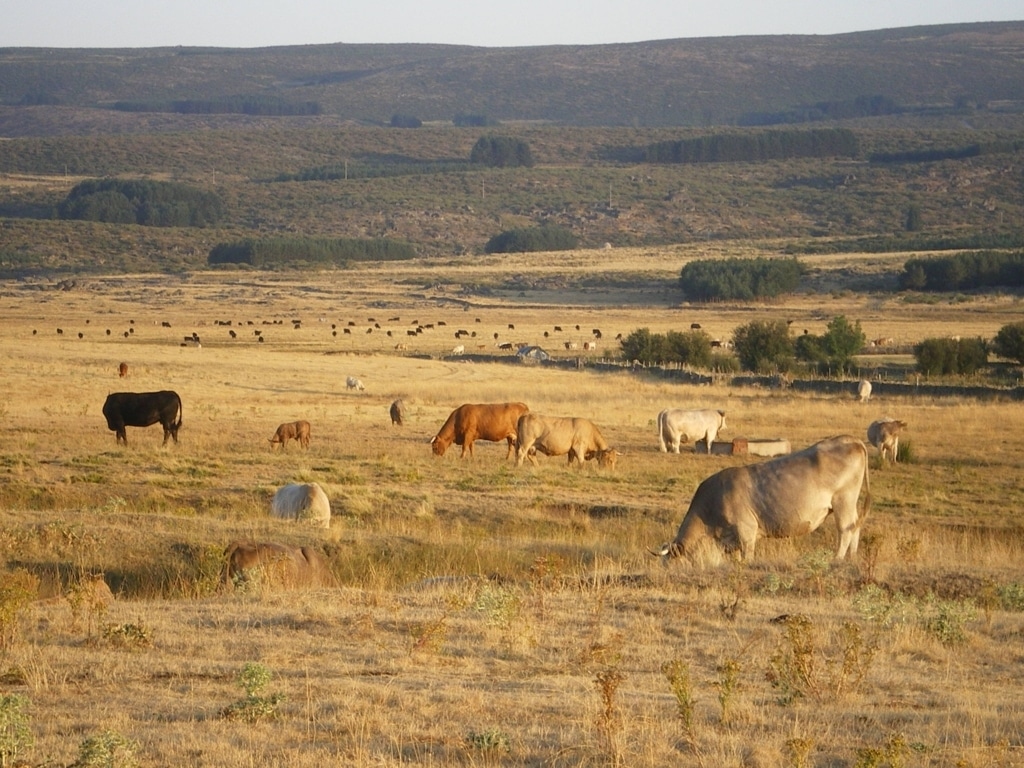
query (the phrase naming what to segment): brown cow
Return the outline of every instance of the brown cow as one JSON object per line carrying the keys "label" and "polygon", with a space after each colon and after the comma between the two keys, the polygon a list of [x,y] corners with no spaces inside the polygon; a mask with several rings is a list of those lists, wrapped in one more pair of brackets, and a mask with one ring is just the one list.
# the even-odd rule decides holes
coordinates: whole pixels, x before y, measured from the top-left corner
{"label": "brown cow", "polygon": [[124,378],[128,376],[128,366],[126,362],[121,362],[118,367],[119,377]]}
{"label": "brown cow", "polygon": [[596,458],[599,466],[614,469],[620,452],[609,447],[596,425],[584,418],[543,416],[529,413],[520,418],[517,427],[517,467],[528,457],[533,465],[539,465],[534,455],[538,451],[549,456],[567,455],[569,464],[577,463],[581,467],[585,460]]}
{"label": "brown cow", "polygon": [[473,456],[473,444],[477,439],[495,442],[506,440],[508,444],[507,458],[511,457],[516,441],[516,432],[518,419],[529,410],[528,406],[519,402],[494,404],[463,404],[452,412],[438,433],[431,441],[433,453],[441,457],[452,443],[462,446],[461,458],[468,453]]}
{"label": "brown cow", "polygon": [[320,553],[309,547],[296,547],[273,542],[252,542],[236,541],[229,545],[224,552],[225,562],[222,577],[224,585],[250,588],[257,585],[266,587],[277,586],[285,588],[337,586],[337,581],[326,560]]}
{"label": "brown cow", "polygon": [[269,439],[272,449],[275,445],[280,444],[283,450],[289,440],[293,439],[299,442],[301,448],[308,448],[310,437],[310,425],[308,421],[301,420],[293,422],[280,424],[273,437]]}
{"label": "brown cow", "polygon": [[392,425],[402,426],[404,422],[405,412],[404,402],[400,399],[396,399],[391,403],[389,411]]}

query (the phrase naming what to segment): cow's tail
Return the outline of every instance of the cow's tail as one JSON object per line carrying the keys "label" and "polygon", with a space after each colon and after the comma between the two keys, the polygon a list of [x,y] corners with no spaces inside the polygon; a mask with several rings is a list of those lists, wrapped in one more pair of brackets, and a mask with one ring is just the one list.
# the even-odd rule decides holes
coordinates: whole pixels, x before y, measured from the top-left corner
{"label": "cow's tail", "polygon": [[863,474],[864,502],[863,511],[859,518],[859,524],[862,524],[869,514],[872,500],[871,496],[869,472],[869,460],[867,448],[862,442],[861,447],[863,451],[864,467]]}
{"label": "cow's tail", "polygon": [[660,450],[667,453],[668,449],[665,439],[665,425],[666,413],[663,409],[658,415],[657,420],[658,437],[660,445]]}
{"label": "cow's tail", "polygon": [[178,419],[176,424],[174,425],[174,429],[177,430],[181,428],[183,419],[183,408],[182,401],[179,394],[177,397],[178,403]]}

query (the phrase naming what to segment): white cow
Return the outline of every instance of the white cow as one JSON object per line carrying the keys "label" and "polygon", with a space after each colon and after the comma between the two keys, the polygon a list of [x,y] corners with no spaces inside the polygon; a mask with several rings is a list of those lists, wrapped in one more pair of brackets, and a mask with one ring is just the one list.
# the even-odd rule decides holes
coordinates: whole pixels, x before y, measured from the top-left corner
{"label": "white cow", "polygon": [[460,344],[453,347],[451,351],[451,355],[456,356],[462,355],[465,353],[465,349],[464,345]]}
{"label": "white cow", "polygon": [[725,412],[720,410],[702,409],[687,410],[683,409],[664,409],[658,415],[657,420],[658,434],[661,452],[666,452],[671,448],[672,452],[679,453],[681,442],[696,442],[702,440],[706,441],[707,453],[711,454],[711,447],[719,431],[726,428]]}
{"label": "white cow", "polygon": [[[871,502],[866,445],[852,436],[844,435],[823,440],[801,451],[757,464],[727,468],[705,479],[698,487],[674,539],[653,554],[670,557],[681,555],[694,557],[705,542],[717,540],[728,549],[738,547],[744,560],[752,557],[758,536],[782,538],[806,535],[817,529],[831,512],[835,519],[839,540],[836,559],[857,553],[862,521],[867,517]],[[866,490],[863,514],[857,507],[862,486]]]}
{"label": "white cow", "polygon": [[271,506],[271,516],[278,518],[305,522],[318,527],[329,528],[331,513],[329,499],[321,486],[316,482],[305,484],[291,484],[283,486],[274,495]]}
{"label": "white cow", "polygon": [[365,388],[361,380],[356,377],[352,376],[348,376],[346,380],[346,385],[347,389],[352,390],[357,390],[361,391],[365,389]]}
{"label": "white cow", "polygon": [[871,398],[872,386],[870,382],[866,380],[861,380],[858,385],[857,394],[860,402],[865,402]]}
{"label": "white cow", "polygon": [[870,424],[867,431],[867,437],[869,442],[880,451],[883,464],[888,458],[894,465],[897,460],[899,437],[900,432],[907,426],[906,422],[886,417]]}

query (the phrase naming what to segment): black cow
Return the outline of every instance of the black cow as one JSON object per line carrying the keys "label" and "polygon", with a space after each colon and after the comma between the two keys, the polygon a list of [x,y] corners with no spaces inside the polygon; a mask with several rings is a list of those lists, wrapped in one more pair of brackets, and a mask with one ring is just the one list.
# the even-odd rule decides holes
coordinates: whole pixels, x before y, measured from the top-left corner
{"label": "black cow", "polygon": [[166,391],[139,393],[121,392],[108,395],[102,409],[108,428],[116,433],[116,442],[127,445],[126,426],[146,427],[159,422],[163,426],[164,432],[163,444],[166,445],[168,438],[173,438],[174,442],[178,443],[178,431],[181,427],[183,410],[180,397],[175,391]]}

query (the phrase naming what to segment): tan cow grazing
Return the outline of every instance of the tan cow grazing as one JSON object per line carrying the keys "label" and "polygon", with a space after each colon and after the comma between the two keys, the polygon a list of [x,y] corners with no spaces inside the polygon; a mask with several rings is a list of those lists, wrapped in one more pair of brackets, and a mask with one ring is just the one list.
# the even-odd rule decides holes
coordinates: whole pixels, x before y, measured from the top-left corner
{"label": "tan cow grazing", "polygon": [[391,404],[389,410],[392,425],[402,426],[404,424],[405,412],[404,402],[400,399],[396,399]]}
{"label": "tan cow grazing", "polygon": [[865,402],[871,398],[872,386],[870,382],[866,380],[861,380],[858,385],[857,391],[857,395],[860,402]]}
{"label": "tan cow grazing", "polygon": [[124,378],[128,376],[128,366],[126,362],[120,362],[118,369],[119,377]]}
{"label": "tan cow grazing", "polygon": [[[869,513],[871,500],[866,445],[854,437],[844,435],[823,440],[798,452],[756,464],[727,468],[707,478],[699,485],[674,539],[654,554],[670,557],[681,555],[695,557],[705,542],[717,540],[729,551],[738,547],[744,560],[752,558],[758,537],[783,538],[805,535],[817,529],[831,512],[835,519],[839,537],[837,560],[857,553],[862,523]],[[866,492],[863,514],[857,511],[862,484]]]}
{"label": "tan cow grazing", "polygon": [[289,440],[296,440],[302,448],[308,448],[311,428],[308,421],[300,420],[293,422],[283,423],[279,425],[273,437],[269,439],[272,448],[276,445],[280,444],[283,450]]}
{"label": "tan cow grazing", "polygon": [[622,454],[608,445],[597,426],[587,419],[574,417],[553,417],[528,413],[520,417],[517,427],[517,466],[521,466],[527,457],[535,467],[539,465],[534,454],[539,452],[549,456],[567,455],[569,464],[577,463],[581,468],[586,460],[597,458],[599,467],[614,469],[618,456]]}
{"label": "tan cow grazing", "polygon": [[666,453],[671,445],[672,452],[680,454],[680,444],[684,441],[688,443],[704,440],[707,448],[707,454],[711,454],[711,446],[720,431],[726,427],[724,411],[707,409],[665,409],[658,414],[657,421],[660,450]]}
{"label": "tan cow grazing", "polygon": [[337,581],[326,560],[320,553],[309,547],[297,547],[271,542],[254,542],[236,541],[229,545],[224,552],[225,564],[222,573],[222,583],[226,586],[251,588],[255,586],[288,588],[337,586]]}
{"label": "tan cow grazing", "polygon": [[867,437],[870,444],[879,449],[883,464],[887,459],[895,464],[897,460],[899,437],[900,432],[907,427],[906,422],[887,417],[870,423],[867,432]]}
{"label": "tan cow grazing", "polygon": [[307,484],[290,484],[282,487],[274,495],[271,506],[271,516],[278,518],[306,522],[318,527],[329,528],[331,513],[329,499],[320,485],[316,482]]}
{"label": "tan cow grazing", "polygon": [[522,415],[529,411],[528,406],[519,402],[493,404],[464,404],[453,410],[437,434],[431,441],[433,453],[442,457],[452,443],[462,446],[460,457],[473,454],[473,445],[476,440],[484,440],[494,442],[507,441],[508,445],[506,459],[512,456],[517,434],[517,422]]}

